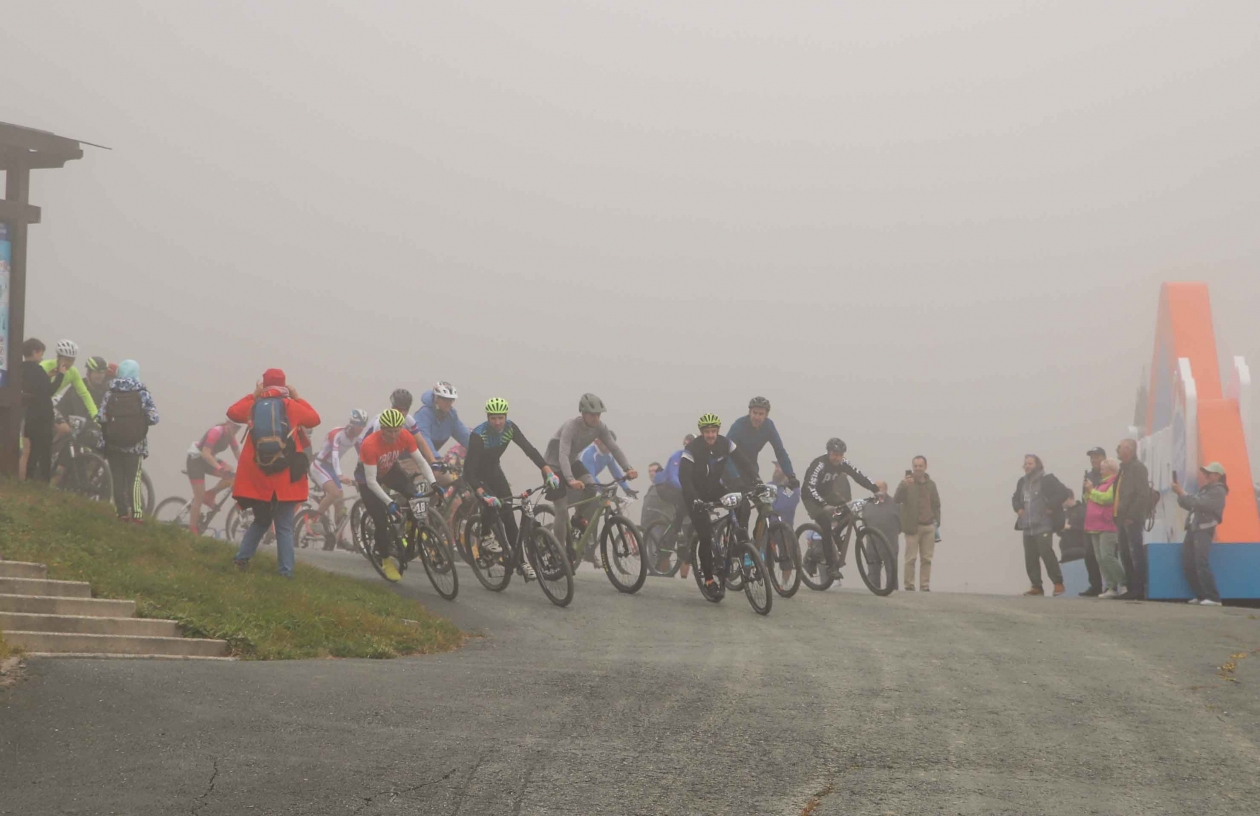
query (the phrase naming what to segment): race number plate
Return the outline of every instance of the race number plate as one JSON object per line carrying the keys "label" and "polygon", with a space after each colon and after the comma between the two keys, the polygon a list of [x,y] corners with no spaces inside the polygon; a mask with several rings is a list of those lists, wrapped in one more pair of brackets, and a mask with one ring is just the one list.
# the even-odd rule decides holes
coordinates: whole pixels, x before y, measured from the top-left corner
{"label": "race number plate", "polygon": [[418,517],[427,514],[428,502],[425,498],[416,497],[410,500],[410,506],[413,513]]}

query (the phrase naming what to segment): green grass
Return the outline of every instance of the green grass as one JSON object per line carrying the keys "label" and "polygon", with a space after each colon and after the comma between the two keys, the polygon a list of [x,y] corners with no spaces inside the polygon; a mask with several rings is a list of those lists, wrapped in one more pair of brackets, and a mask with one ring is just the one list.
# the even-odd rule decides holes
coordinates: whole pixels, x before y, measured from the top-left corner
{"label": "green grass", "polygon": [[20,649],[11,646],[5,642],[2,629],[0,629],[0,661],[2,661],[13,655],[20,653]]}
{"label": "green grass", "polygon": [[186,636],[225,639],[236,656],[251,659],[281,659],[327,657],[387,657],[448,651],[461,645],[463,635],[449,620],[435,616],[417,602],[400,597],[381,584],[365,582],[298,564],[293,581],[278,576],[274,548],[262,548],[252,561],[250,572],[242,574],[232,566],[233,545],[160,524],[124,525],[118,522],[109,506],[31,484],[0,480],[0,558],[47,564],[50,578],[91,581],[93,597],[136,600],[138,616],[177,620]]}

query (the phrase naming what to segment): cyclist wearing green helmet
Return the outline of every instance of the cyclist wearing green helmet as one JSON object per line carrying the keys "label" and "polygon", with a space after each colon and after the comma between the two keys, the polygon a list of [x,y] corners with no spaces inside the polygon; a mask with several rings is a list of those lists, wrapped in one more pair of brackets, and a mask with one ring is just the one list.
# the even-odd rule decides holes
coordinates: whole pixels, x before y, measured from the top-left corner
{"label": "cyclist wearing green helmet", "polygon": [[706,413],[699,418],[698,425],[701,434],[686,446],[680,461],[679,477],[685,504],[700,541],[698,549],[701,569],[708,584],[713,585],[716,581],[713,576],[712,540],[713,532],[708,510],[704,508],[705,503],[718,501],[726,491],[722,483],[728,464],[733,462],[745,490],[760,482],[755,466],[735,443],[720,434],[721,420],[716,414]]}
{"label": "cyclist wearing green helmet", "polygon": [[375,549],[382,562],[382,570],[389,581],[401,580],[396,550],[394,523],[400,519],[399,508],[387,491],[391,489],[408,499],[415,495],[413,480],[397,463],[402,454],[407,454],[416,464],[424,478],[431,487],[434,483],[434,475],[429,465],[420,452],[414,435],[405,431],[406,415],[398,409],[390,408],[379,415],[380,430],[374,432],[365,439],[359,449],[359,462],[355,472],[355,479],[366,510],[374,521]]}
{"label": "cyclist wearing green helmet", "polygon": [[[498,510],[510,543],[516,541],[518,530],[514,514],[500,500],[512,497],[512,489],[501,467],[500,461],[509,444],[514,442],[542,472],[548,488],[554,490],[559,481],[542,455],[525,437],[519,427],[507,417],[509,406],[505,398],[493,397],[485,403],[487,421],[477,426],[470,433],[464,470],[464,479],[484,503],[483,511]],[[527,577],[532,577],[532,567],[524,562],[521,566]]]}

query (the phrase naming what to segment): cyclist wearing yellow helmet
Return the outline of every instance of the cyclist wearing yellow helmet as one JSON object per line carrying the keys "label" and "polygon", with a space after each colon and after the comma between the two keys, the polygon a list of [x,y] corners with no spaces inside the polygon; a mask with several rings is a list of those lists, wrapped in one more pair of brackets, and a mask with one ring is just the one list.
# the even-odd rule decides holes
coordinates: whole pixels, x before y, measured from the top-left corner
{"label": "cyclist wearing yellow helmet", "polygon": [[[509,406],[505,399],[493,397],[484,404],[488,420],[471,431],[465,460],[464,479],[484,503],[484,511],[498,510],[510,543],[516,541],[518,530],[514,514],[499,500],[510,498],[513,492],[499,463],[510,442],[516,443],[540,470],[549,488],[554,490],[560,483],[540,452],[527,440],[519,427],[507,417]],[[532,577],[532,568],[527,562],[521,566],[527,577]]]}
{"label": "cyclist wearing yellow helmet", "polygon": [[704,503],[718,501],[725,492],[722,483],[728,464],[733,463],[745,490],[761,481],[754,464],[738,448],[736,444],[720,434],[721,420],[716,414],[706,413],[699,418],[698,425],[701,434],[685,447],[679,466],[679,478],[684,499],[694,527],[700,538],[699,549],[700,567],[707,583],[714,584],[712,556],[712,526],[708,511],[704,507]]}
{"label": "cyclist wearing yellow helmet", "polygon": [[397,463],[401,455],[405,453],[414,461],[429,485],[434,484],[434,474],[422,455],[413,434],[404,431],[407,416],[398,409],[390,408],[379,415],[380,430],[369,435],[361,444],[355,477],[365,508],[373,520],[375,532],[375,550],[380,558],[385,577],[392,581],[400,580],[399,562],[396,557],[394,522],[399,519],[399,508],[386,490],[391,489],[408,499],[416,495],[412,479]]}

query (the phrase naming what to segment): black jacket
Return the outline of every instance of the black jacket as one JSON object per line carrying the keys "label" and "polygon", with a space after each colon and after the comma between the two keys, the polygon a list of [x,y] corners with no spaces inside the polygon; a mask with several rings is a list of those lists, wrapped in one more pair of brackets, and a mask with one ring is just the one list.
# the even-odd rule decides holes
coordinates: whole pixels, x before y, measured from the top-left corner
{"label": "black jacket", "polygon": [[697,499],[714,502],[723,495],[722,477],[726,474],[727,463],[734,462],[745,489],[760,481],[755,466],[734,443],[724,436],[719,435],[712,447],[708,446],[702,436],[698,436],[685,448],[679,464],[679,478],[685,502],[690,505]]}
{"label": "black jacket", "polygon": [[844,504],[851,500],[851,488],[848,481],[849,477],[871,492],[878,492],[875,484],[859,470],[846,460],[837,465],[832,465],[828,453],[813,460],[806,470],[802,482],[802,500],[809,506],[817,508],[826,505],[837,505]]}
{"label": "black jacket", "polygon": [[[1056,532],[1062,530],[1065,525],[1065,519],[1063,504],[1069,496],[1070,492],[1053,474],[1043,473],[1041,480],[1041,497],[1050,512],[1051,529]],[[1012,497],[1012,508],[1017,513],[1024,508],[1023,493],[1027,475],[1019,479]],[[1020,521],[1017,515],[1014,529],[1021,530]]]}
{"label": "black jacket", "polygon": [[22,380],[23,400],[25,407],[25,422],[27,429],[36,430],[51,429],[53,423],[54,413],[52,398],[64,380],[65,374],[55,369],[52,379],[37,361],[23,361]]}

